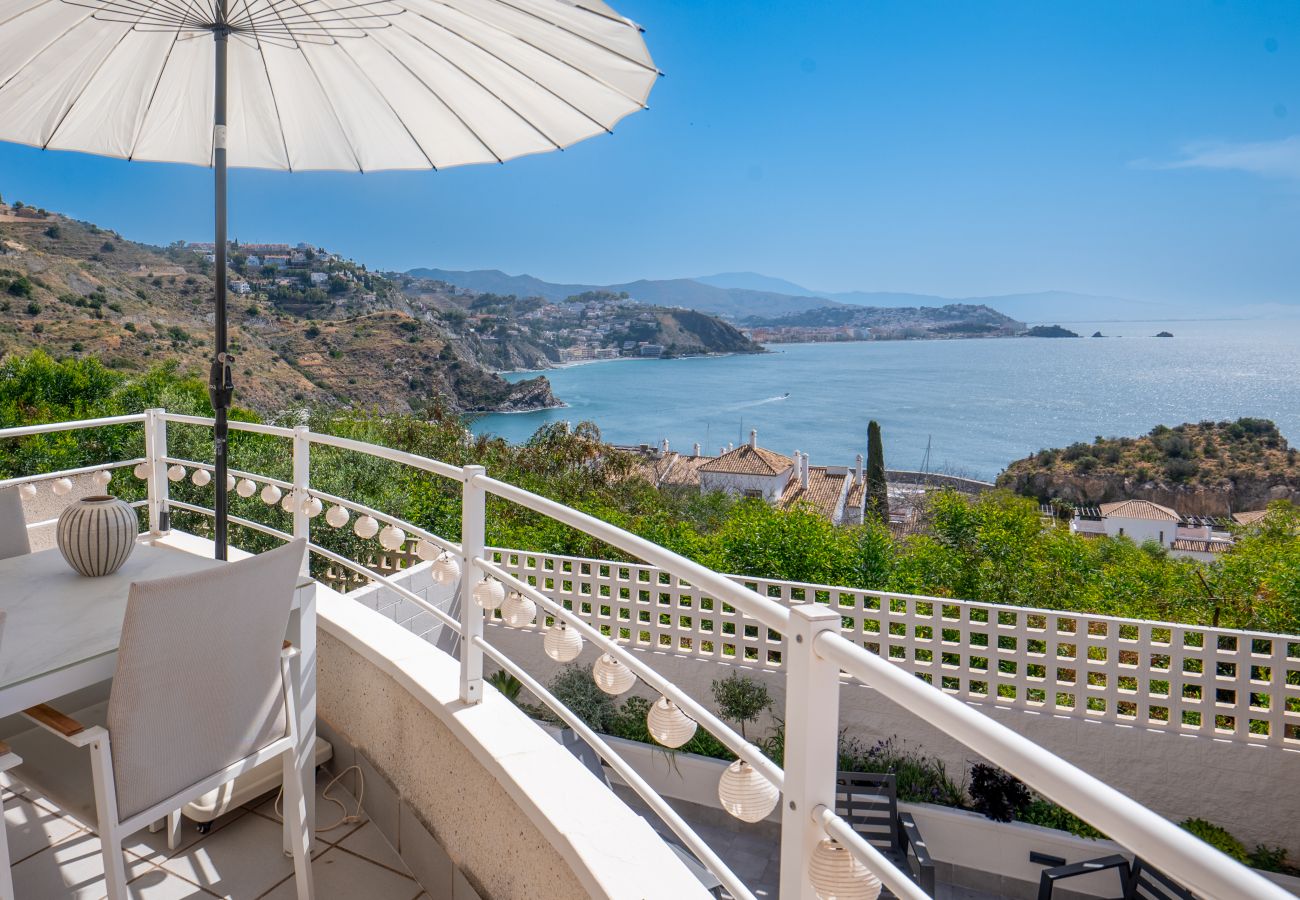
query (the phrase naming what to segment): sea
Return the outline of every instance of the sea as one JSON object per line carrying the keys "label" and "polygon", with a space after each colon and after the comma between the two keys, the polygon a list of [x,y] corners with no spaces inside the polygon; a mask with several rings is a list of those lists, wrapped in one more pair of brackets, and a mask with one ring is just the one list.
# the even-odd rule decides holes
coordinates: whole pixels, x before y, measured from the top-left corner
{"label": "sea", "polygon": [[[575,365],[543,372],[566,407],[536,412],[485,415],[472,422],[473,430],[523,442],[544,423],[594,421],[607,441],[619,444],[656,444],[667,438],[672,448],[688,452],[697,441],[706,454],[743,441],[756,428],[760,445],[780,452],[807,451],[814,465],[851,465],[857,453],[865,454],[868,421],[880,421],[888,468],[942,472],[991,481],[1008,463],[1039,449],[1110,436],[1145,434],[1155,426],[1250,416],[1273,419],[1293,446],[1300,440],[1300,320],[1104,322],[1069,325],[1082,339],[1016,338],[771,345],[771,353],[667,360],[622,360]],[[538,373],[507,373],[513,382]],[[1162,329],[1174,333],[1172,339],[1153,336]]]}

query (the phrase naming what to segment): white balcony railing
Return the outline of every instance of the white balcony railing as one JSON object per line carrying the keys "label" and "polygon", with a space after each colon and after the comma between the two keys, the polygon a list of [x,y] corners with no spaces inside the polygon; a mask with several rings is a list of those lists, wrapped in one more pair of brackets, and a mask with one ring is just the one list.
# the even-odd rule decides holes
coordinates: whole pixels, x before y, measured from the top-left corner
{"label": "white balcony railing", "polygon": [[[730,580],[788,608],[814,601],[838,612],[841,636],[965,701],[1237,742],[1300,750],[1300,637],[919,596],[729,575]],[[506,571],[559,601],[617,642],[640,649],[777,670],[783,666],[784,637],[667,570],[651,565],[494,548],[490,555]]]}
{"label": "white balcony railing", "polygon": [[[550,619],[565,622],[667,697],[781,790],[781,897],[792,900],[814,897],[807,864],[820,839],[838,839],[898,897],[923,898],[920,888],[861,838],[833,812],[838,728],[837,687],[843,675],[859,680],[1003,768],[1206,898],[1285,898],[1291,895],[1176,826],[958,699],[981,680],[1015,689],[1011,702],[1036,702],[1031,691],[1050,690],[1028,666],[1057,665],[1066,658],[1077,670],[1073,692],[1093,698],[1076,680],[1097,661],[1110,678],[1100,698],[1124,703],[1123,666],[1132,664],[1125,632],[1092,636],[1088,617],[1027,609],[1014,623],[982,621],[976,614],[984,605],[848,591],[824,599],[786,595],[780,582],[734,580],[600,520],[488,476],[477,466],[458,467],[399,450],[294,428],[232,422],[230,428],[285,440],[293,475],[287,481],[252,472],[230,473],[291,494],[292,533],[239,516],[230,522],[279,539],[305,538],[316,556],[383,585],[432,614],[460,638],[461,700],[473,704],[482,697],[484,656],[511,672],[591,744],[738,899],[754,896],[678,815],[610,747],[511,658],[484,638],[485,613],[472,599],[479,572],[529,596]],[[641,641],[643,630],[693,652],[730,653],[764,666],[780,666],[786,676],[785,770],[624,646]],[[524,572],[485,548],[486,498],[489,493],[586,533],[648,564],[627,567],[626,583],[601,584],[588,572],[569,609]],[[460,483],[462,495],[462,541],[458,544],[391,515],[313,487],[310,478],[312,448],[320,446],[382,459]],[[454,618],[393,580],[312,540],[313,522],[303,505],[312,498],[373,518],[457,556],[461,566],[458,613]],[[144,428],[145,457],[7,479],[0,486],[35,483],[94,471],[143,465],[150,532],[165,530],[173,509],[211,516],[211,508],[170,497],[168,470],[213,469],[209,463],[168,455],[168,425],[211,428],[212,419],[148,410],[145,414],[0,430],[0,440],[58,431],[139,424]],[[1220,652],[1248,652],[1231,663],[1270,666],[1273,678],[1294,661],[1289,649],[1234,648],[1228,651],[1219,631],[1191,628],[1169,633],[1170,665],[1146,663],[1142,677],[1158,680],[1177,659],[1202,658],[1204,666],[1224,664]],[[670,629],[642,628],[641,592],[669,595]],[[1280,738],[1287,720],[1273,715],[1255,716],[1248,701],[1236,718],[1265,720]],[[970,675],[971,658],[988,650],[987,678]],[[1217,646],[1188,653],[1187,635],[1202,635]],[[709,631],[695,598],[716,602]],[[994,659],[1013,661],[1017,668],[992,676]],[[609,622],[592,621],[595,608],[607,606]],[[964,686],[943,683],[950,665]],[[1188,682],[1184,672],[1170,678],[1170,691]],[[1050,693],[1066,683],[1053,674]],[[1062,645],[1073,645],[1071,657],[1060,657]],[[944,660],[948,651],[961,657],[961,663]]]}

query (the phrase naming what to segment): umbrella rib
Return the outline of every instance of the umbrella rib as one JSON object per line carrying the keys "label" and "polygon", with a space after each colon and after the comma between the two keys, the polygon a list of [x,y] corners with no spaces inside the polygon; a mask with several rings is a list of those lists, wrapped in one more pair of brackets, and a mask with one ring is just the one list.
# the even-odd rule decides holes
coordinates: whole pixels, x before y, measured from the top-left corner
{"label": "umbrella rib", "polygon": [[[649,108],[645,102],[630,95],[621,89],[578,65],[518,35],[505,32],[521,43],[570,68],[592,81],[634,103],[642,110]],[[499,31],[505,31],[502,28],[470,12],[453,6],[444,0],[438,4],[485,25],[485,27]],[[596,42],[592,42],[614,55],[624,59],[628,58],[604,47]],[[514,9],[509,3],[501,3],[501,5]],[[574,34],[566,29],[561,29],[564,33]],[[656,68],[654,74],[660,74]]]}
{"label": "umbrella rib", "polygon": [[346,48],[345,43],[340,43],[339,47],[381,98],[393,116],[406,132],[411,141],[425,158],[430,168],[437,171],[438,167],[412,132],[401,115],[394,109],[387,97],[374,82],[369,75]]}
{"label": "umbrella rib", "polygon": [[[505,0],[495,0],[501,5],[514,10],[523,15],[537,20],[552,28],[570,35],[580,40],[590,44],[656,75],[662,74],[657,68],[644,62],[603,44],[595,39],[566,27],[529,10],[525,9]],[[585,12],[609,20],[609,17],[575,5]],[[637,27],[625,21],[629,27]]]}
{"label": "umbrella rib", "polygon": [[266,75],[268,90],[275,113],[277,126],[285,156],[286,165],[289,171],[293,172],[293,162],[288,147],[282,119],[272,79],[264,49],[259,41],[257,48]]}
{"label": "umbrella rib", "polygon": [[113,46],[103,56],[95,66],[93,72],[85,79],[83,84],[76,96],[66,108],[42,145],[42,149],[47,149],[87,91],[97,75],[108,61],[121,46],[127,36],[132,33],[132,28],[125,28]]}
{"label": "umbrella rib", "polygon": [[176,45],[180,37],[180,32],[178,29],[168,49],[162,65],[159,69],[151,94],[132,141],[127,160],[133,159],[146,123],[150,114],[162,80]]}
{"label": "umbrella rib", "polygon": [[364,173],[364,168],[360,160],[360,156],[349,135],[335,106],[310,59],[300,44],[297,49],[318,87],[353,158],[358,170]]}
{"label": "umbrella rib", "polygon": [[[456,109],[449,104],[433,86],[426,81],[389,48],[381,43],[383,50],[387,53],[428,91],[430,95],[450,113],[498,163],[504,163],[504,159],[493,148],[469,123]],[[418,38],[399,26],[398,30],[407,35],[418,42]]]}
{"label": "umbrella rib", "polygon": [[0,85],[0,90],[2,90],[18,77],[41,56],[69,34],[73,30],[93,18],[93,14],[89,13],[67,28],[61,33],[45,44],[41,49],[37,51]]}
{"label": "umbrella rib", "polygon": [[501,63],[546,92],[606,132],[612,134],[612,130],[580,107],[518,67],[497,55],[480,44],[457,31],[420,13],[416,13],[422,18],[468,44],[476,48]]}
{"label": "umbrella rib", "polygon": [[406,29],[399,29],[438,56],[491,96],[544,139],[552,144],[555,149],[560,150],[565,148],[524,115],[467,71],[450,59],[439,50]]}

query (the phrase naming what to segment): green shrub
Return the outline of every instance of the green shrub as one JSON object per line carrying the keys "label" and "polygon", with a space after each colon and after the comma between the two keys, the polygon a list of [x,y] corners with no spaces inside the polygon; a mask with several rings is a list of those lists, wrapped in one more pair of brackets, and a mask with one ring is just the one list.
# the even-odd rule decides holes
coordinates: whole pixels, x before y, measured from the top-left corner
{"label": "green shrub", "polygon": [[1233,859],[1245,863],[1249,862],[1249,855],[1244,844],[1232,835],[1225,829],[1206,820],[1198,818],[1189,818],[1179,823],[1181,827],[1216,849]]}
{"label": "green shrub", "polygon": [[1032,801],[1032,794],[1026,786],[1012,775],[994,766],[978,763],[971,767],[969,792],[974,810],[995,821],[1006,822],[1022,818]]}
{"label": "green shrub", "polygon": [[1077,836],[1092,839],[1103,839],[1105,835],[1087,823],[1069,810],[1041,797],[1035,797],[1019,815],[1019,820],[1044,827],[1066,831]]}
{"label": "green shrub", "polygon": [[569,709],[591,728],[602,733],[610,733],[610,727],[615,717],[616,709],[613,699],[596,685],[587,667],[569,663],[552,678],[548,688],[557,700]]}

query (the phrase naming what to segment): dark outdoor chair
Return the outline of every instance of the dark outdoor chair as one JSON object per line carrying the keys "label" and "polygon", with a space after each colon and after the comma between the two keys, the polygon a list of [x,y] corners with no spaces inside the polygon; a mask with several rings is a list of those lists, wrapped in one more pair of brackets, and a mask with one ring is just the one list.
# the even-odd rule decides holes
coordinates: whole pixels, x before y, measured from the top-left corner
{"label": "dark outdoor chair", "polygon": [[[914,818],[909,813],[898,813],[896,778],[893,774],[840,772],[837,776],[835,810],[854,830],[875,847],[902,871],[908,873],[928,896],[935,896],[935,867]],[[885,888],[880,896],[894,896]]]}
{"label": "dark outdoor chair", "polygon": [[[723,886],[720,880],[704,865],[658,817],[641,814],[655,832],[700,882],[708,893],[721,898]],[[558,733],[557,738],[561,744],[575,756],[599,779],[613,790],[600,756],[584,739],[571,729],[565,728]]]}
{"label": "dark outdoor chair", "polygon": [[1193,895],[1162,873],[1152,868],[1139,858],[1130,865],[1126,857],[1117,854],[1109,856],[1051,868],[1043,871],[1040,877],[1038,900],[1051,900],[1055,886],[1059,882],[1070,878],[1112,869],[1119,874],[1121,892],[1119,900],[1194,900]]}

